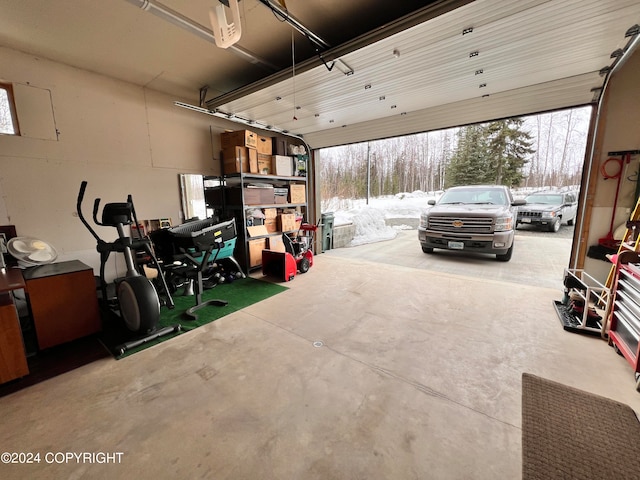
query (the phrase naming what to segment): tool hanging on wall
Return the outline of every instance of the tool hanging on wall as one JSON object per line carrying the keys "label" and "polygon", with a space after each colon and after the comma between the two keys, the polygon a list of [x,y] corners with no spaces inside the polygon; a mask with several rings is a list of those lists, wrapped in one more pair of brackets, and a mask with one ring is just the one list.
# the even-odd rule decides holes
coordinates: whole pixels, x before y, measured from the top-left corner
{"label": "tool hanging on wall", "polygon": [[[626,223],[626,229],[621,241],[616,241],[617,256],[626,251],[632,251],[636,252],[640,251],[640,243],[638,240],[638,233],[640,230],[640,198],[638,198],[638,187],[636,187],[636,202],[635,207]],[[616,178],[618,178],[618,183],[621,181],[624,165],[631,163],[631,156],[640,154],[640,150],[629,151],[609,152],[608,154],[610,158],[602,165],[601,170],[604,175],[605,166],[608,161],[613,159],[619,162],[620,168]],[[616,266],[615,261],[616,256],[607,256],[613,263],[606,281],[605,285],[608,289],[612,286],[615,275]],[[612,219],[609,236],[613,238],[612,230],[619,190],[620,189],[618,184],[614,204],[614,210],[612,214]],[[621,157],[620,159],[612,157]]]}
{"label": "tool hanging on wall", "polygon": [[[617,184],[609,230],[607,236],[600,238],[598,242],[601,246],[614,249],[618,247],[619,243],[614,237],[613,232],[617,206],[625,165],[630,163],[631,159],[631,155],[630,152],[609,152],[609,157],[602,165],[600,170],[605,180],[610,179],[617,179]],[[607,165],[611,163],[617,163],[618,167],[616,172],[612,174],[607,169]],[[616,158],[620,156],[622,158]]]}

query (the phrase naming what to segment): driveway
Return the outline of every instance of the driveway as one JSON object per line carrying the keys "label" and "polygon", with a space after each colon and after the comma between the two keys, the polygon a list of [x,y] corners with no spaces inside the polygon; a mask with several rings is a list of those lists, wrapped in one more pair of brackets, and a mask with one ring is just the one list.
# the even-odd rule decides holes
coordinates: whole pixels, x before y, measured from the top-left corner
{"label": "driveway", "polygon": [[[417,236],[417,230],[400,230],[395,239],[354,247],[341,248],[328,251],[324,254],[339,257],[354,258],[421,269],[503,281],[535,286],[562,289],[564,270],[568,265],[573,237],[573,227],[563,225],[558,233],[538,231],[528,227],[517,229],[513,256],[510,262],[500,262],[495,260],[495,256],[491,255],[435,250],[433,254],[426,254],[422,252]],[[392,226],[396,223],[407,225],[406,219],[388,221]]]}

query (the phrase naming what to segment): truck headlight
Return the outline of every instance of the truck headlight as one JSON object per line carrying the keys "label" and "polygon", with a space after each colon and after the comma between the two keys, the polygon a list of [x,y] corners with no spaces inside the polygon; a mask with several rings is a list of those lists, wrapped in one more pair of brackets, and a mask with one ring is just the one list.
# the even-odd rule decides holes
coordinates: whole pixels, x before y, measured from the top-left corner
{"label": "truck headlight", "polygon": [[426,213],[421,213],[420,218],[420,227],[423,228],[427,228],[428,224],[428,214]]}
{"label": "truck headlight", "polygon": [[506,217],[498,217],[496,220],[495,226],[495,230],[496,232],[501,231],[507,231],[512,230],[513,219],[510,215]]}

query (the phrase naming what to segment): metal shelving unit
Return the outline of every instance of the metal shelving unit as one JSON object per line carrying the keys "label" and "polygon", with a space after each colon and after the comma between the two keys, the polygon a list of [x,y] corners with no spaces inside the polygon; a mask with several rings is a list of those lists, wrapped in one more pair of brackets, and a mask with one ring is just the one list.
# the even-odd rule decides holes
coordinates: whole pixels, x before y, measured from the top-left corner
{"label": "metal shelving unit", "polygon": [[[264,240],[273,237],[281,237],[282,233],[291,233],[297,230],[271,232],[265,235],[250,236],[247,229],[248,223],[247,210],[271,208],[282,209],[298,209],[304,218],[307,214],[308,204],[308,192],[307,177],[297,176],[264,175],[252,173],[233,173],[205,177],[205,197],[208,207],[218,212],[222,218],[229,218],[234,217],[238,226],[238,236],[234,256],[244,268],[246,274],[262,265],[253,262],[250,252],[250,242]],[[290,203],[288,196],[286,203],[262,202],[255,203],[247,199],[247,188],[256,184],[269,185],[289,189],[291,185],[304,185],[305,191],[304,202]],[[216,186],[207,186],[207,182],[216,183]]]}

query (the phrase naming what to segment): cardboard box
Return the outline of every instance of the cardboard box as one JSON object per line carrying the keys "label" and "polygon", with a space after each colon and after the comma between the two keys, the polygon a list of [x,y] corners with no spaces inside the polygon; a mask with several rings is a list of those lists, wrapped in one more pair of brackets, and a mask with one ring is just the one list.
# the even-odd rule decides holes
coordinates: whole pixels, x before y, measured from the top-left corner
{"label": "cardboard box", "polygon": [[260,239],[248,240],[249,250],[249,266],[253,267],[261,265],[262,261],[262,250],[266,249],[267,238]]}
{"label": "cardboard box", "polygon": [[282,176],[293,176],[293,158],[289,156],[273,155],[272,158],[272,174]]}
{"label": "cardboard box", "polygon": [[296,204],[304,204],[306,201],[306,185],[302,184],[291,184],[289,187],[289,203]]}
{"label": "cardboard box", "polygon": [[268,218],[264,219],[264,225],[268,233],[274,233],[278,232],[278,223],[277,218],[273,217],[275,218]]}
{"label": "cardboard box", "polygon": [[281,232],[293,231],[296,230],[296,214],[279,214],[278,217],[278,225]]}
{"label": "cardboard box", "polygon": [[264,208],[263,211],[265,218],[274,218],[274,220],[277,216],[277,209],[275,208]]}
{"label": "cardboard box", "polygon": [[253,148],[243,147],[236,146],[222,150],[223,168],[223,173],[227,174],[244,172],[245,173],[257,173],[257,150]]}
{"label": "cardboard box", "polygon": [[263,225],[258,225],[256,226],[248,226],[247,228],[247,232],[249,237],[255,237],[264,236],[268,235],[268,233],[265,226]]}
{"label": "cardboard box", "polygon": [[268,249],[273,251],[282,252],[286,252],[286,249],[283,240],[281,236],[272,236],[268,238]]}
{"label": "cardboard box", "polygon": [[261,205],[268,204],[266,205],[274,204],[274,195],[272,187],[248,187],[244,189],[244,197],[246,205]]}
{"label": "cardboard box", "polygon": [[[251,149],[250,148],[249,163],[249,173],[253,173],[255,174],[259,173],[258,162],[258,155],[257,150]],[[255,155],[250,153],[255,151]]]}
{"label": "cardboard box", "polygon": [[257,148],[257,139],[258,135],[254,132],[249,130],[237,130],[239,131],[225,132],[221,133],[221,146],[222,150],[237,146],[246,147]]}
{"label": "cardboard box", "polygon": [[258,168],[258,174],[268,175],[272,174],[272,155],[258,154],[258,160],[257,158]]}
{"label": "cardboard box", "polygon": [[259,154],[272,155],[272,139],[269,137],[265,137],[258,135],[257,140],[257,151]]}

